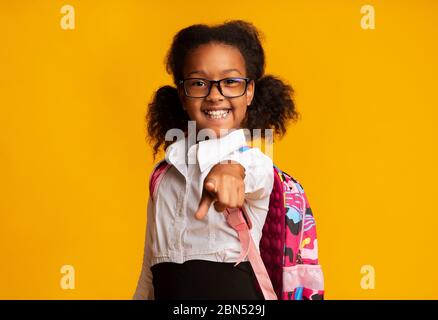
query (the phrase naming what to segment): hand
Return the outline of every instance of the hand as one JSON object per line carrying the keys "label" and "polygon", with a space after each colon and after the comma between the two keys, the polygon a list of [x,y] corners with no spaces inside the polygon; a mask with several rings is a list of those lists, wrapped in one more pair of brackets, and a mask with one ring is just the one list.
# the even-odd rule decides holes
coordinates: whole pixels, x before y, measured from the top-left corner
{"label": "hand", "polygon": [[229,163],[220,163],[215,165],[211,170],[205,179],[203,189],[202,195],[197,212],[195,214],[195,218],[199,220],[203,219],[206,215],[212,202],[215,201],[214,206],[217,211],[221,212],[228,208],[238,208],[243,207],[245,190],[244,189],[244,184],[245,170],[243,166],[235,162]]}

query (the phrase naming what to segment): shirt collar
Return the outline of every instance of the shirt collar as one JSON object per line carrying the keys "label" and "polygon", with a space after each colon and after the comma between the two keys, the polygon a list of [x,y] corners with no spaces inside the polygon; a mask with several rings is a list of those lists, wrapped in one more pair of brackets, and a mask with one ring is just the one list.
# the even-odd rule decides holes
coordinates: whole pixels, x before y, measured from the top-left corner
{"label": "shirt collar", "polygon": [[176,141],[167,147],[165,157],[167,162],[174,165],[174,166],[178,167],[182,165],[186,166],[186,143],[191,140],[187,140],[187,136],[183,137],[185,138],[181,138]]}
{"label": "shirt collar", "polygon": [[235,151],[241,147],[247,145],[245,134],[243,129],[237,129],[230,132],[225,136],[223,136],[217,139],[204,140],[199,142],[199,147],[197,155],[200,169],[202,173],[211,165],[219,162],[226,156]]}
{"label": "shirt collar", "polygon": [[[166,160],[180,169],[182,165],[186,167],[187,165],[187,156],[192,148],[197,148],[197,161],[199,164],[200,171],[203,172],[211,165],[219,162],[227,155],[243,146],[247,145],[245,134],[243,129],[236,129],[217,139],[204,140],[197,143],[194,143],[193,139],[188,139],[187,136],[176,141],[166,148]],[[186,145],[188,149],[186,151]]]}

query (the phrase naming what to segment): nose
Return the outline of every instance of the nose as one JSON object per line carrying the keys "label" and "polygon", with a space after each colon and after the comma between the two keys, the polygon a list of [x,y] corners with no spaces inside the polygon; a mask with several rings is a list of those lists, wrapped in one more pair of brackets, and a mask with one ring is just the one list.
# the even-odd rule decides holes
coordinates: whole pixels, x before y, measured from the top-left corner
{"label": "nose", "polygon": [[220,93],[219,88],[219,83],[213,83],[209,94],[206,98],[206,99],[211,100],[216,100],[220,99],[221,100],[224,98],[222,94]]}

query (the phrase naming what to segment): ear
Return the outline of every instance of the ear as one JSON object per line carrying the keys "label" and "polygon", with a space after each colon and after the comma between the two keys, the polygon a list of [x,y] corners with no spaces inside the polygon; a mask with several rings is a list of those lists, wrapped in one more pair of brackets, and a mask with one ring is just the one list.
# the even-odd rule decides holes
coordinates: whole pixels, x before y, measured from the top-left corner
{"label": "ear", "polygon": [[252,80],[248,83],[247,92],[247,96],[246,94],[247,100],[247,106],[249,107],[251,104],[254,97],[255,91],[255,82],[256,81]]}

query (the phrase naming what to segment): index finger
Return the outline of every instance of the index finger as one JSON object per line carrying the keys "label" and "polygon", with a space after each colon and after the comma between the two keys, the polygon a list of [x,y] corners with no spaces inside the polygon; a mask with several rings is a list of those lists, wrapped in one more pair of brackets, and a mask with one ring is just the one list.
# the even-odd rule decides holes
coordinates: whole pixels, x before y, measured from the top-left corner
{"label": "index finger", "polygon": [[214,198],[208,191],[204,190],[203,193],[198,209],[195,214],[195,218],[199,220],[201,220],[207,215],[209,208],[211,204],[214,200]]}

